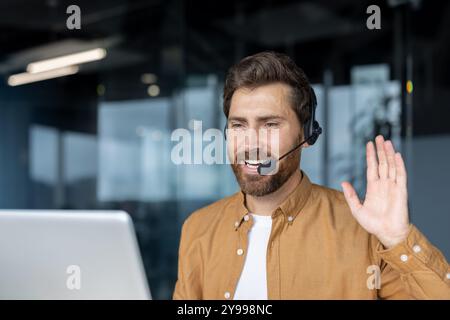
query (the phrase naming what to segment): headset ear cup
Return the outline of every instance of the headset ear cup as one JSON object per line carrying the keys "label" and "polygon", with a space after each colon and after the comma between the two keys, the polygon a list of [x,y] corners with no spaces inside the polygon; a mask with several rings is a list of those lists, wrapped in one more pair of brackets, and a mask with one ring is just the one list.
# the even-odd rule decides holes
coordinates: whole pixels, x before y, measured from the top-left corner
{"label": "headset ear cup", "polygon": [[315,143],[322,132],[322,128],[320,126],[318,122],[315,118],[315,113],[317,105],[317,98],[315,94],[314,90],[311,85],[310,88],[310,107],[311,117],[309,121],[308,122],[308,131],[306,136],[307,141],[310,146],[314,144]]}
{"label": "headset ear cup", "polygon": [[313,124],[312,133],[310,138],[308,141],[309,145],[313,145],[315,143],[322,132],[322,129],[317,121],[314,121]]}
{"label": "headset ear cup", "polygon": [[309,120],[305,123],[304,127],[304,131],[303,135],[304,133],[303,139],[308,139],[308,141],[310,136],[311,138],[312,131],[311,124],[311,120]]}
{"label": "headset ear cup", "polygon": [[316,141],[318,137],[318,135],[314,133],[315,134],[312,134],[308,140],[308,143],[310,146],[315,144]]}

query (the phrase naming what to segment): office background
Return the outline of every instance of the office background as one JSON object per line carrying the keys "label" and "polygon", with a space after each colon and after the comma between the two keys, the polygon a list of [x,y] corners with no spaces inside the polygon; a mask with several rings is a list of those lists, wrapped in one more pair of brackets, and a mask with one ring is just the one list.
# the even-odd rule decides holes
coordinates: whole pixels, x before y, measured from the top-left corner
{"label": "office background", "polygon": [[[69,1],[61,0],[1,0],[0,5],[0,208],[61,209],[124,209],[134,220],[148,278],[154,297],[160,299],[170,298],[176,280],[178,243],[182,223],[190,212],[238,190],[232,172],[227,165],[174,165],[169,157],[172,149],[171,133],[178,128],[192,129],[194,120],[201,120],[204,131],[209,128],[222,128],[225,122],[222,112],[221,97],[225,73],[231,65],[247,55],[265,50],[286,52],[302,67],[314,85],[318,98],[317,118],[325,131],[314,147],[304,151],[301,166],[313,182],[338,189],[341,181],[349,179],[363,196],[365,183],[365,143],[379,133],[393,140],[406,159],[409,178],[409,198],[412,220],[445,255],[450,258],[450,83],[450,3],[446,1],[394,0],[390,1],[293,1],[289,0],[275,1],[232,0],[226,1],[147,0],[142,1],[96,0]],[[8,85],[10,75],[24,72],[29,62],[102,47],[108,52],[105,59],[80,65],[78,74],[17,86]],[[81,10],[81,29],[68,30],[66,7],[77,4]],[[376,3],[381,11],[381,29],[368,30],[366,8]]]}

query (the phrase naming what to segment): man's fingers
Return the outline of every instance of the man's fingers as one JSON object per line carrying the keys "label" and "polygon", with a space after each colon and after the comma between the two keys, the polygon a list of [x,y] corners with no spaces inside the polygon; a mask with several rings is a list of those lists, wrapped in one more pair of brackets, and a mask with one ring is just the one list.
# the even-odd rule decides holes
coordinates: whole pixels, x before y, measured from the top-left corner
{"label": "man's fingers", "polygon": [[397,184],[399,184],[405,187],[407,186],[407,175],[405,165],[402,157],[400,153],[397,152],[395,155],[396,171],[397,172],[396,176],[396,180]]}
{"label": "man's fingers", "polygon": [[344,195],[349,206],[351,210],[354,215],[357,215],[359,210],[362,206],[362,205],[356,192],[351,184],[347,182],[343,182],[341,185],[343,189]]}
{"label": "man's fingers", "polygon": [[375,147],[372,141],[369,141],[366,146],[366,151],[367,171],[367,180],[370,181],[374,181],[378,179],[379,178],[378,171],[378,163],[376,157]]}
{"label": "man's fingers", "polygon": [[375,138],[377,152],[378,160],[378,171],[380,179],[386,179],[388,176],[388,165],[386,155],[384,149],[384,140],[383,136],[379,135]]}
{"label": "man's fingers", "polygon": [[396,177],[396,170],[395,155],[395,151],[392,142],[388,140],[384,142],[384,148],[387,160],[388,166],[388,178],[394,181],[395,181]]}

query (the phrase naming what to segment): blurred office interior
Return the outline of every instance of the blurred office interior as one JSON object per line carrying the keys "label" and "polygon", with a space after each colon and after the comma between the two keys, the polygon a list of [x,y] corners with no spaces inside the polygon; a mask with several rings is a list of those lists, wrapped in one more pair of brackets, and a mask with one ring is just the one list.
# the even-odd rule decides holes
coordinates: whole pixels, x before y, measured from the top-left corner
{"label": "blurred office interior", "polygon": [[[338,189],[342,180],[351,180],[362,196],[365,188],[365,143],[380,133],[393,141],[407,162],[411,219],[446,256],[450,259],[450,206],[447,199],[450,190],[450,2],[410,0],[372,1],[343,0],[331,1],[256,0],[200,1],[172,0],[80,0],[1,0],[0,5],[0,208],[59,209],[124,209],[134,220],[147,274],[154,298],[166,299],[171,297],[176,278],[179,237],[182,223],[191,212],[239,189],[229,165],[175,165],[171,160],[171,133],[178,128],[192,129],[194,121],[202,121],[202,130],[224,127],[221,97],[225,73],[230,66],[246,56],[263,50],[273,50],[287,53],[302,67],[314,85],[318,99],[317,117],[324,131],[315,146],[304,151],[301,166],[313,182]],[[10,76],[26,72],[29,63],[100,48],[106,55],[103,59],[79,65],[66,76],[19,85]],[[68,29],[66,8],[74,3],[81,9],[81,29]],[[381,29],[368,29],[366,8],[374,3],[381,9]]]}

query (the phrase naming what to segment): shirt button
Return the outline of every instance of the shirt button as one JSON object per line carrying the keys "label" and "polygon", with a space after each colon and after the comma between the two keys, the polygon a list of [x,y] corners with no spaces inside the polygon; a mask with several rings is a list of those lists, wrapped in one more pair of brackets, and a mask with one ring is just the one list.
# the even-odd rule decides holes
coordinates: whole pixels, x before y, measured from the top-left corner
{"label": "shirt button", "polygon": [[237,255],[241,256],[243,253],[243,249],[238,249],[237,251]]}
{"label": "shirt button", "polygon": [[239,221],[236,221],[234,225],[236,229],[238,226],[239,228]]}
{"label": "shirt button", "polygon": [[248,221],[249,219],[249,215],[245,215],[244,218],[245,221]]}
{"label": "shirt button", "polygon": [[293,221],[293,217],[292,216],[288,216],[288,218],[287,218],[289,222],[292,222]]}
{"label": "shirt button", "polygon": [[447,273],[446,276],[447,279],[450,279],[450,273]]}
{"label": "shirt button", "polygon": [[400,257],[401,261],[406,262],[408,260],[408,256],[406,254],[402,254]]}
{"label": "shirt button", "polygon": [[413,250],[415,253],[419,253],[421,251],[421,247],[419,245],[415,245],[413,246]]}
{"label": "shirt button", "polygon": [[231,296],[230,292],[227,291],[227,293],[226,291],[224,295],[225,299],[230,299],[230,295]]}

